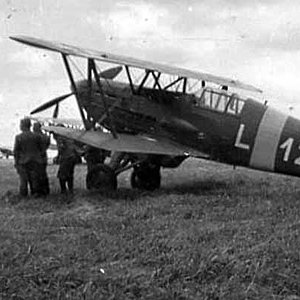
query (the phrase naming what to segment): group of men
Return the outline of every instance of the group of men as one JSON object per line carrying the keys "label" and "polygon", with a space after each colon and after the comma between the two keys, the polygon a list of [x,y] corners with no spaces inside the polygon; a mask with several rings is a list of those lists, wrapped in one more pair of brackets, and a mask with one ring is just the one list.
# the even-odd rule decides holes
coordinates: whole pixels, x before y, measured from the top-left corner
{"label": "group of men", "polygon": [[[31,129],[31,121],[29,118],[25,118],[20,121],[20,127],[21,133],[15,137],[14,151],[15,167],[19,175],[20,181],[19,192],[20,196],[25,197],[29,194],[29,189],[32,196],[39,197],[48,195],[50,191],[47,173],[47,150],[50,144],[50,136],[42,132],[40,123],[38,122],[34,123],[32,132]],[[74,143],[71,141],[62,137],[54,136],[56,140],[58,149],[59,165],[58,175],[61,191],[62,193],[73,192],[73,177],[75,165],[78,160],[78,155]]]}

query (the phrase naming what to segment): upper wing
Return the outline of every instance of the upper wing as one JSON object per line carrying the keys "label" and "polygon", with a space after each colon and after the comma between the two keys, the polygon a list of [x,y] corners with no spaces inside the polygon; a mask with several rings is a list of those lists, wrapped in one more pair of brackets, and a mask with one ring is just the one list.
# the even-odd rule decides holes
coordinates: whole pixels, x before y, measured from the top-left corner
{"label": "upper wing", "polygon": [[162,73],[201,80],[235,88],[247,90],[255,92],[262,92],[261,90],[251,85],[245,84],[239,81],[217,76],[205,73],[193,71],[185,69],[152,62],[133,58],[125,56],[122,56],[100,51],[87,49],[79,47],[73,46],[58,42],[53,42],[36,38],[24,36],[14,36],[10,38],[16,41],[32,46],[57,52],[63,53],[63,54],[95,59],[101,61],[118,64],[121,64],[143,69],[155,71]]}
{"label": "upper wing", "polygon": [[176,156],[182,156],[180,155],[209,158],[207,154],[179,144],[171,142],[165,139],[158,138],[144,135],[140,135],[118,134],[118,138],[114,138],[111,134],[98,131],[93,131],[79,130],[68,128],[52,126],[43,126],[42,128],[48,131],[92,146],[110,151],[116,151],[134,153],[156,154]]}

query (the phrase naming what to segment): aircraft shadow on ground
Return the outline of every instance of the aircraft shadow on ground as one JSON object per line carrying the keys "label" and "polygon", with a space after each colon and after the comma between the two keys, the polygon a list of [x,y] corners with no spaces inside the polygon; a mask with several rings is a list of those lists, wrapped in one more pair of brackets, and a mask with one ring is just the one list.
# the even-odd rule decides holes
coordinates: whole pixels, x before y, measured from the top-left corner
{"label": "aircraft shadow on ground", "polygon": [[190,182],[174,185],[163,187],[160,189],[161,193],[176,194],[191,194],[195,195],[212,194],[221,190],[225,189],[225,190],[229,188],[230,186],[231,185],[224,181],[208,180],[204,180],[206,181],[202,181]]}
{"label": "aircraft shadow on ground", "polygon": [[[48,202],[51,207],[56,206],[58,207],[73,203],[83,199],[97,203],[109,200],[124,201],[131,201],[140,200],[146,197],[160,197],[166,195],[180,195],[187,194],[199,196],[204,195],[211,195],[218,194],[221,192],[226,192],[233,187],[231,184],[225,181],[207,179],[209,180],[187,182],[178,184],[173,183],[173,184],[164,185],[159,189],[152,191],[148,191],[133,189],[129,187],[121,187],[115,191],[110,192],[108,191],[98,191],[76,190],[73,195],[69,197],[58,193],[51,194],[45,199],[27,199],[28,205],[31,207],[34,203],[39,208],[41,200],[44,202]],[[9,191],[2,196],[1,200],[11,204],[18,204],[24,202],[16,195]]]}
{"label": "aircraft shadow on ground", "polygon": [[224,181],[206,180],[207,181],[196,182],[192,182],[177,184],[167,185],[169,186],[162,186],[159,190],[149,191],[137,190],[129,188],[120,188],[115,192],[109,193],[111,192],[98,193],[100,192],[87,192],[93,198],[98,196],[112,198],[116,200],[138,200],[148,196],[151,197],[155,197],[172,194],[177,195],[188,194],[197,195],[201,196],[202,195],[214,194],[224,190],[225,191],[230,188],[230,184]]}

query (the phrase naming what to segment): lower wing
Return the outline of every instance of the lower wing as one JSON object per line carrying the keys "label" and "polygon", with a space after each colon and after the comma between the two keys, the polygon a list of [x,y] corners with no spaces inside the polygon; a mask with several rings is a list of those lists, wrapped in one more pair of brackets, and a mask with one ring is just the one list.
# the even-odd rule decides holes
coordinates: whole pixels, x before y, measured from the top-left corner
{"label": "lower wing", "polygon": [[104,149],[110,151],[115,151],[133,153],[155,154],[177,156],[189,156],[205,158],[209,158],[209,155],[189,147],[158,137],[144,135],[140,135],[118,134],[118,138],[115,138],[109,133],[98,131],[93,131],[79,130],[70,128],[51,126],[43,126],[43,129],[61,136],[98,148]]}

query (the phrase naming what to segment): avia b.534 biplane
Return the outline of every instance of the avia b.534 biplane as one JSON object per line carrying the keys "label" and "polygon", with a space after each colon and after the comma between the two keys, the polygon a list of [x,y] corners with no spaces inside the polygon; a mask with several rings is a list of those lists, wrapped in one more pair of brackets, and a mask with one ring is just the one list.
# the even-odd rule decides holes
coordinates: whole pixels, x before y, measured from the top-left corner
{"label": "avia b.534 biplane", "polygon": [[[16,36],[11,39],[28,45],[60,53],[71,84],[71,93],[61,96],[42,105],[31,113],[36,113],[55,105],[58,110],[58,103],[71,95],[75,95],[85,130],[51,126],[43,128],[51,132],[97,148],[112,152],[109,164],[95,165],[87,175],[87,188],[117,188],[117,175],[123,171],[132,168],[131,183],[132,187],[151,190],[160,187],[161,177],[160,172],[161,168],[176,168],[188,157],[204,158],[235,165],[300,176],[300,121],[288,116],[252,99],[241,96],[242,92],[261,92],[261,90],[238,81],[207,74],[112,54],[24,36]],[[86,78],[82,80],[75,80],[71,62],[71,57],[79,57],[86,60]],[[109,63],[112,67],[103,71],[98,64]]]}

